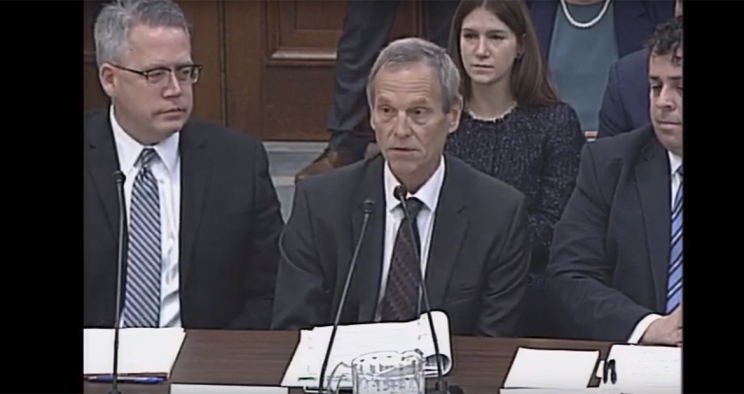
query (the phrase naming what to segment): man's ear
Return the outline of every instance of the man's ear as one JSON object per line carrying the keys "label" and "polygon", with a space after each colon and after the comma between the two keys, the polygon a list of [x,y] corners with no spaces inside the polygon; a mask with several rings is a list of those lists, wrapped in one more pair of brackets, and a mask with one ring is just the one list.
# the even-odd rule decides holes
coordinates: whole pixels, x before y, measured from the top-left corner
{"label": "man's ear", "polygon": [[118,81],[116,79],[115,70],[109,64],[103,63],[99,68],[99,80],[104,91],[109,97],[113,97],[115,90],[116,85]]}
{"label": "man's ear", "polygon": [[453,132],[458,129],[461,116],[463,109],[463,101],[462,96],[458,94],[456,101],[449,112],[448,111],[447,117],[449,124],[448,134]]}

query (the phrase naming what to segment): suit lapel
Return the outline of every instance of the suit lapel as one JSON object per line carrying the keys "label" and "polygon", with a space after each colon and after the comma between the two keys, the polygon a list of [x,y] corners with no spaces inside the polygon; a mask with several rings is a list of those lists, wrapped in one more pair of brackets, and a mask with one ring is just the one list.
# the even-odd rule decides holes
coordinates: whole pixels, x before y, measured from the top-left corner
{"label": "suit lapel", "polygon": [[210,179],[212,166],[212,159],[207,146],[207,134],[188,123],[181,132],[180,143],[180,150],[182,161],[181,177],[182,193],[180,214],[181,218],[180,233],[180,284],[183,288],[187,281],[193,258],[194,246],[199,226],[202,216]]}
{"label": "suit lapel", "polygon": [[647,13],[643,3],[639,1],[616,1],[613,6],[614,8],[614,18],[613,20],[617,38],[618,58],[637,50],[637,45],[645,40],[648,29],[646,25],[649,24],[644,17]]}
{"label": "suit lapel", "polygon": [[109,120],[108,111],[92,118],[86,128],[86,137],[87,141],[86,148],[86,167],[92,178],[104,209],[109,227],[114,239],[118,239],[119,232],[118,225],[119,214],[117,190],[113,174],[120,169],[112,131]]}
{"label": "suit lapel", "polygon": [[457,258],[468,223],[466,217],[462,212],[465,207],[464,185],[459,181],[457,164],[445,156],[446,166],[444,179],[438,203],[436,208],[431,245],[429,253],[425,279],[431,305],[433,309],[439,308],[444,298],[449,280]]}
{"label": "suit lapel", "polygon": [[558,8],[558,1],[544,1],[534,1],[531,6],[531,12],[538,40],[545,60],[549,59],[549,52],[556,15]]}
{"label": "suit lapel", "polygon": [[375,204],[358,258],[357,267],[353,282],[359,305],[359,321],[372,321],[375,315],[381,282],[386,210],[385,203],[383,176],[383,159],[381,155],[369,160],[365,166],[360,185],[357,189],[352,206],[352,244],[350,245],[352,254],[360,235],[363,222],[363,203],[368,198],[374,200]]}
{"label": "suit lapel", "polygon": [[657,306],[661,311],[665,302],[667,274],[669,254],[670,222],[671,210],[670,206],[671,186],[669,164],[665,149],[654,138],[644,149],[641,160],[635,168],[635,173],[642,209],[646,232],[647,244],[650,258],[652,275],[656,297]]}

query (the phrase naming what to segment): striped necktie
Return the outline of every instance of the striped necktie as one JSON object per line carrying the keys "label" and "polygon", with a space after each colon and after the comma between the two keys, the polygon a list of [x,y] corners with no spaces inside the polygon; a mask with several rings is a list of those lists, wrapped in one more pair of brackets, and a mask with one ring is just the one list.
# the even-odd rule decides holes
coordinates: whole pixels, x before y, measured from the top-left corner
{"label": "striped necktie", "polygon": [[[668,314],[672,312],[679,306],[682,296],[683,236],[683,181],[681,181],[676,195],[672,212],[671,229],[671,235],[670,263],[668,274],[666,313]],[[681,165],[678,170],[681,178],[683,175],[683,170]]]}
{"label": "striped necktie", "polygon": [[146,148],[141,152],[139,160],[141,167],[134,181],[131,200],[127,271],[124,312],[124,327],[159,327],[160,309],[161,266],[162,260],[161,243],[160,201],[157,181],[153,175],[150,168],[151,161],[158,156],[152,148]]}

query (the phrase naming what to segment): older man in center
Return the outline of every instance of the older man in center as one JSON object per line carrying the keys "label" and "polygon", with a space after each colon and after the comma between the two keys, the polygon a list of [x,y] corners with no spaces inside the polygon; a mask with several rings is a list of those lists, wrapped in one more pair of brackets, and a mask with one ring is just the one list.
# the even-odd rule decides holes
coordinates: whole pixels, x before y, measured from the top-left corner
{"label": "older man in center", "polygon": [[[422,270],[432,308],[448,314],[453,335],[516,336],[519,304],[526,284],[529,256],[525,197],[507,184],[481,173],[443,151],[447,135],[457,129],[462,109],[462,99],[458,91],[460,79],[457,69],[444,50],[424,40],[409,38],[393,42],[381,52],[370,73],[367,90],[372,126],[381,149],[381,155],[325,174],[309,177],[297,185],[292,213],[280,242],[282,253],[277,280],[272,328],[292,330],[332,324],[339,304],[355,247],[362,233],[365,211],[369,212],[369,220],[340,320],[341,324],[414,320],[424,309],[415,269]],[[401,202],[406,200],[411,226],[407,222]]]}

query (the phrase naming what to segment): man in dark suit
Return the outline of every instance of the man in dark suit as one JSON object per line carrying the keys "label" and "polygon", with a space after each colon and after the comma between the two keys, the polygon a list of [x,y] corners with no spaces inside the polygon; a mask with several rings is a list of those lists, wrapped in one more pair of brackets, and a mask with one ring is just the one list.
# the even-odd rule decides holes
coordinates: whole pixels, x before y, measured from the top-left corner
{"label": "man in dark suit", "polygon": [[[599,126],[597,138],[607,137],[634,130],[649,124],[650,120],[649,114],[648,49],[643,48],[618,60],[610,69],[608,80],[599,112]],[[682,15],[682,0],[676,0],[675,5],[675,17]]]}
{"label": "man in dark suit", "polygon": [[[270,327],[273,294],[278,260],[278,238],[283,226],[278,199],[268,173],[267,156],[262,144],[247,135],[236,133],[201,120],[189,119],[193,105],[193,84],[197,81],[201,67],[192,62],[188,24],[180,8],[170,0],[144,0],[112,4],[102,9],[95,26],[96,52],[102,86],[111,99],[112,106],[106,111],[89,113],[84,115],[84,327],[114,327],[116,305],[118,238],[124,237],[121,295],[121,324],[125,327],[177,327],[207,329],[266,329]],[[120,234],[120,219],[127,225],[125,234]],[[116,177],[122,181],[122,195],[118,193]],[[125,205],[125,213],[118,208],[120,195]]]}
{"label": "man in dark suit", "polygon": [[[367,208],[371,214],[341,319],[342,323],[385,321],[405,321],[418,318],[421,305],[416,270],[423,270],[432,308],[448,313],[454,335],[517,336],[518,308],[526,283],[529,257],[525,197],[515,189],[470,167],[460,160],[442,153],[447,135],[457,129],[462,108],[462,99],[458,92],[460,78],[456,67],[443,48],[419,39],[403,39],[392,43],[382,51],[372,69],[368,90],[371,120],[382,154],[326,174],[312,176],[297,184],[293,210],[280,244],[283,251],[278,273],[273,328],[293,330],[332,324],[341,296],[355,246],[359,240]],[[412,232],[394,190],[400,186],[410,213]],[[412,250],[419,244],[420,261]]]}
{"label": "man in dark suit", "polygon": [[682,23],[680,17],[659,26],[651,39],[649,65],[651,125],[607,139],[601,139],[585,146],[576,188],[555,230],[550,262],[548,266],[548,288],[568,329],[578,338],[646,344],[679,345],[682,340],[682,157]]}

